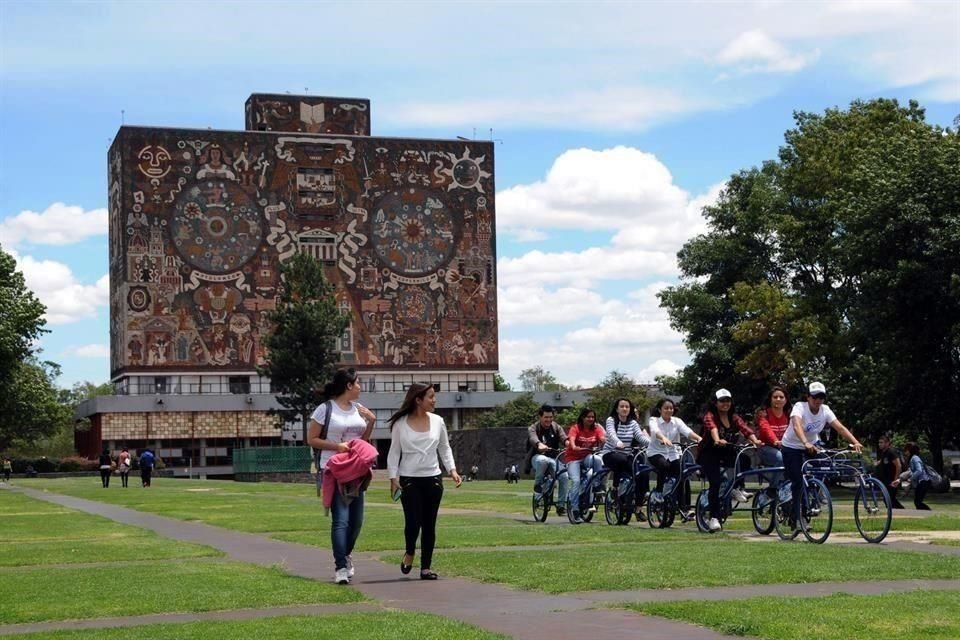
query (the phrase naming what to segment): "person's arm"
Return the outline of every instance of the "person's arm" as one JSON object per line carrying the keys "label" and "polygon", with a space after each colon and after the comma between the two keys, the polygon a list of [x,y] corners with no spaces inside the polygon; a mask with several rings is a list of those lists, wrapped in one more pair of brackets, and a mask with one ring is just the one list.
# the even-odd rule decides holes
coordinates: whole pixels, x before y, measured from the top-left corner
{"label": "person's arm", "polygon": [[791,415],[791,427],[794,431],[794,433],[808,452],[815,453],[816,449],[815,445],[807,439],[803,426],[802,416],[798,415]]}
{"label": "person's arm", "polygon": [[655,439],[665,446],[671,446],[672,442],[660,430],[658,426],[658,419],[655,417],[650,417],[648,424],[651,436],[651,439]]}
{"label": "person's arm", "polygon": [[400,425],[395,423],[391,431],[391,443],[387,459],[387,468],[390,485],[391,494],[399,488],[399,465],[402,453],[401,430]]}
{"label": "person's arm", "polygon": [[614,418],[608,417],[605,423],[606,440],[615,448],[620,449],[625,447],[624,443],[619,438],[616,431]]}
{"label": "person's arm", "polygon": [[759,437],[762,443],[775,447],[780,447],[780,442],[776,437],[765,411],[759,411],[755,418],[759,433]]}
{"label": "person's arm", "polygon": [[714,445],[719,446],[724,446],[728,444],[726,440],[720,437],[718,427],[712,413],[708,411],[703,417],[703,424],[705,433],[705,437],[709,437]]}
{"label": "person's arm", "polygon": [[341,453],[349,451],[348,443],[337,442],[327,439],[321,439],[320,434],[322,429],[322,425],[312,418],[309,424],[308,437],[307,444],[316,449],[334,451]]}
{"label": "person's arm", "polygon": [[902,467],[899,455],[894,456],[889,448],[887,452],[893,459],[894,472],[893,475],[893,481],[891,482],[891,486],[898,486],[898,479],[902,471]]}
{"label": "person's arm", "polygon": [[757,437],[756,433],[754,431],[739,415],[734,415],[734,421],[740,433],[752,444],[758,447],[762,445],[761,441]]}
{"label": "person's arm", "polygon": [[635,422],[633,432],[633,438],[639,442],[641,447],[646,447],[650,445],[651,439],[643,430],[640,426],[639,423]]}
{"label": "person's arm", "polygon": [[567,450],[571,452],[577,452],[583,450],[583,448],[576,446],[576,439],[579,435],[579,425],[573,425],[570,430],[566,445]]}
{"label": "person's arm", "polygon": [[537,434],[537,429],[538,425],[534,424],[528,428],[528,441],[531,448],[537,453],[541,453],[549,448],[540,440]]}
{"label": "person's arm", "polygon": [[376,420],[376,415],[366,407],[358,403],[355,403],[359,413],[366,423],[366,428],[361,438],[362,439],[369,442]]}
{"label": "person's arm", "polygon": [[838,419],[831,412],[832,420],[828,421],[828,423],[832,428],[836,430],[839,435],[852,445],[854,450],[858,453],[862,451],[862,445],[847,427]]}
{"label": "person's arm", "polygon": [[[435,418],[439,423],[439,435],[438,450],[440,458],[444,465],[447,469],[450,477],[454,480],[455,486],[459,487],[462,483],[462,479],[457,471],[451,447],[449,443],[448,433],[443,419],[438,416]],[[513,472],[515,465],[511,465],[511,472]]]}
{"label": "person's arm", "polygon": [[678,429],[681,435],[682,436],[694,441],[698,443],[702,441],[702,437],[697,434],[681,420],[677,418],[672,418],[678,422]]}

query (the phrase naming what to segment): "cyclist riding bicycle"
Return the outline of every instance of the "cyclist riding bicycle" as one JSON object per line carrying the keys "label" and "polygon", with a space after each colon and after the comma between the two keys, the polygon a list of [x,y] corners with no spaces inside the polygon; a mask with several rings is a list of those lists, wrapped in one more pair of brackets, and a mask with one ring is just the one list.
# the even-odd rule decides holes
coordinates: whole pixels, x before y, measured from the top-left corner
{"label": "cyclist riding bicycle", "polygon": [[[632,473],[633,455],[629,449],[632,444],[646,449],[651,439],[642,429],[636,419],[636,411],[632,402],[625,398],[620,398],[613,403],[610,414],[605,423],[606,439],[602,453],[604,465],[614,473],[614,486],[618,488],[621,480]],[[644,498],[649,491],[649,473],[642,473],[635,487],[635,511],[642,520],[642,506]]]}
{"label": "cyclist riding bicycle", "polygon": [[[685,424],[682,419],[673,416],[675,409],[673,401],[668,398],[662,398],[652,411],[649,426],[651,441],[647,449],[648,463],[657,469],[657,490],[662,492],[665,479],[669,477],[679,482],[681,471],[680,452],[675,444],[683,437],[699,443],[702,439]],[[688,509],[690,504],[689,488],[684,486],[681,504]]]}
{"label": "cyclist riding bicycle", "polygon": [[825,427],[830,426],[842,437],[850,443],[857,452],[862,451],[862,445],[847,427],[840,422],[830,408],[825,404],[826,388],[821,382],[813,382],[809,385],[807,401],[795,403],[790,415],[790,427],[786,431],[781,442],[784,467],[791,484],[793,510],[790,517],[789,523],[792,528],[796,528],[802,516],[803,466],[806,454],[812,456],[817,454],[815,443]]}
{"label": "cyclist riding bicycle", "polygon": [[[707,528],[711,531],[719,531],[722,527],[720,523],[719,495],[723,478],[723,469],[734,467],[738,451],[732,446],[742,436],[755,445],[761,444],[754,432],[739,415],[734,412],[732,395],[726,388],[716,391],[715,396],[708,404],[708,408],[703,417],[704,433],[699,461],[709,481],[708,495],[710,518],[707,523]],[[738,502],[745,503],[752,497],[744,492],[741,479],[740,485],[733,488],[730,495]]]}
{"label": "cyclist riding bicycle", "polygon": [[[576,424],[572,425],[568,434],[566,455],[568,476],[570,484],[568,496],[574,523],[579,524],[582,519],[577,507],[581,489],[586,483],[589,469],[593,471],[594,475],[600,473],[602,466],[599,455],[594,455],[594,450],[604,444],[605,435],[603,430],[596,422],[596,414],[592,409],[584,408],[579,414]],[[581,466],[584,472],[581,478]]]}
{"label": "cyclist riding bicycle", "polygon": [[[538,409],[538,421],[528,428],[527,457],[525,465],[525,472],[529,473],[532,467],[535,475],[535,481],[534,492],[542,493],[543,479],[548,467],[555,477],[557,473],[557,457],[566,447],[567,437],[564,431],[554,420],[554,408],[545,404]],[[568,480],[566,476],[560,476],[558,503],[558,515],[563,515],[565,511],[567,488]]]}

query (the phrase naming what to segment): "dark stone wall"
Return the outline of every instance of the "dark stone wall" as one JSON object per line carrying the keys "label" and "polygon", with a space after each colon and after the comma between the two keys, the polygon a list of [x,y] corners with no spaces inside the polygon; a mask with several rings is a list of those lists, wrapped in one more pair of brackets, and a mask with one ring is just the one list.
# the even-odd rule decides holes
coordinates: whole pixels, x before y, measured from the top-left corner
{"label": "dark stone wall", "polygon": [[495,370],[498,366],[494,217],[493,146],[492,142],[415,140],[277,133],[121,127],[109,153],[111,375],[138,372],[216,373],[220,371],[251,371],[264,362],[263,336],[270,330],[265,314],[276,306],[281,263],[300,251],[322,260],[341,309],[352,321],[340,347],[343,363],[369,370]]}
{"label": "dark stone wall", "polygon": [[503,479],[505,467],[516,463],[522,475],[526,451],[527,427],[517,428],[479,429],[453,431],[449,433],[450,440],[458,472],[465,476],[474,464],[479,466],[479,479]]}
{"label": "dark stone wall", "polygon": [[365,99],[310,96],[300,96],[281,94],[253,94],[248,99],[245,106],[245,129],[252,131],[278,131],[369,136],[371,132],[370,115],[370,101]]}

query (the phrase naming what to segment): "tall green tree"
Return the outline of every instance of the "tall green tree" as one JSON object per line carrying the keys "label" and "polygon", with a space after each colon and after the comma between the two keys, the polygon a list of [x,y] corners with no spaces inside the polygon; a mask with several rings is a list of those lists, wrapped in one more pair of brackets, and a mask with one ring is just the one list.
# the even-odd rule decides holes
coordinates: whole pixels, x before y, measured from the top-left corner
{"label": "tall green tree", "polygon": [[494,391],[511,391],[512,389],[510,383],[506,382],[506,381],[499,372],[494,374]]}
{"label": "tall green tree", "polygon": [[333,377],[340,359],[338,343],[349,324],[349,318],[340,312],[334,294],[334,288],[326,279],[320,262],[308,254],[298,253],[281,267],[283,283],[276,308],[267,315],[273,330],[264,342],[267,349],[266,364],[259,369],[260,374],[269,377],[274,388],[278,391],[277,400],[284,408],[280,413],[285,421],[300,420],[305,442],[310,415],[322,398],[322,387]]}
{"label": "tall green tree", "polygon": [[719,385],[758,400],[771,382],[784,382],[800,387],[814,378],[827,382],[831,404],[860,435],[891,429],[927,436],[936,465],[942,465],[941,450],[948,439],[957,437],[958,421],[947,418],[960,412],[960,139],[955,132],[926,123],[923,109],[914,101],[903,107],[893,100],[854,101],[847,110],[831,109],[821,114],[797,113],[776,160],[733,176],[716,205],[703,210],[710,231],[688,242],[679,254],[684,281],[660,295],[675,327],[684,332],[693,362],[671,381],[683,393],[702,398]]}
{"label": "tall green tree", "polygon": [[554,391],[560,391],[565,390],[564,385],[558,383],[554,375],[545,369],[540,364],[536,366],[523,370],[518,377],[521,384],[521,390],[527,392]]}
{"label": "tall green tree", "polygon": [[480,414],[472,426],[479,428],[490,428],[528,426],[534,423],[537,418],[537,412],[540,406],[534,399],[532,393],[525,393],[506,403],[493,409]]}
{"label": "tall green tree", "polygon": [[0,452],[15,445],[21,448],[29,447],[38,440],[49,437],[70,420],[73,409],[61,402],[55,382],[60,373],[59,366],[51,362],[39,361],[31,356],[13,367],[9,386],[3,395],[3,409],[0,413]]}

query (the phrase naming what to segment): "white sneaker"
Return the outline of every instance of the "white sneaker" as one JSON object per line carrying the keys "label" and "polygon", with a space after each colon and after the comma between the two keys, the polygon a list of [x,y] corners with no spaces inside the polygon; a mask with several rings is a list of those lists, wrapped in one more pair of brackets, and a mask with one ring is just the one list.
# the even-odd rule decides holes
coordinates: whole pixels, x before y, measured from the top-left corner
{"label": "white sneaker", "polygon": [[731,492],[731,497],[736,501],[742,503],[746,503],[750,499],[748,495],[738,488],[734,488]]}
{"label": "white sneaker", "polygon": [[707,527],[709,531],[714,532],[721,530],[722,526],[716,518],[710,518],[707,523]]}
{"label": "white sneaker", "polygon": [[348,577],[351,578],[355,575],[355,570],[352,562],[352,558],[348,555],[346,559],[347,564],[346,568],[348,573]]}
{"label": "white sneaker", "polygon": [[335,575],[335,579],[334,581],[338,584],[349,584],[350,580],[349,569],[345,568],[336,570]]}

